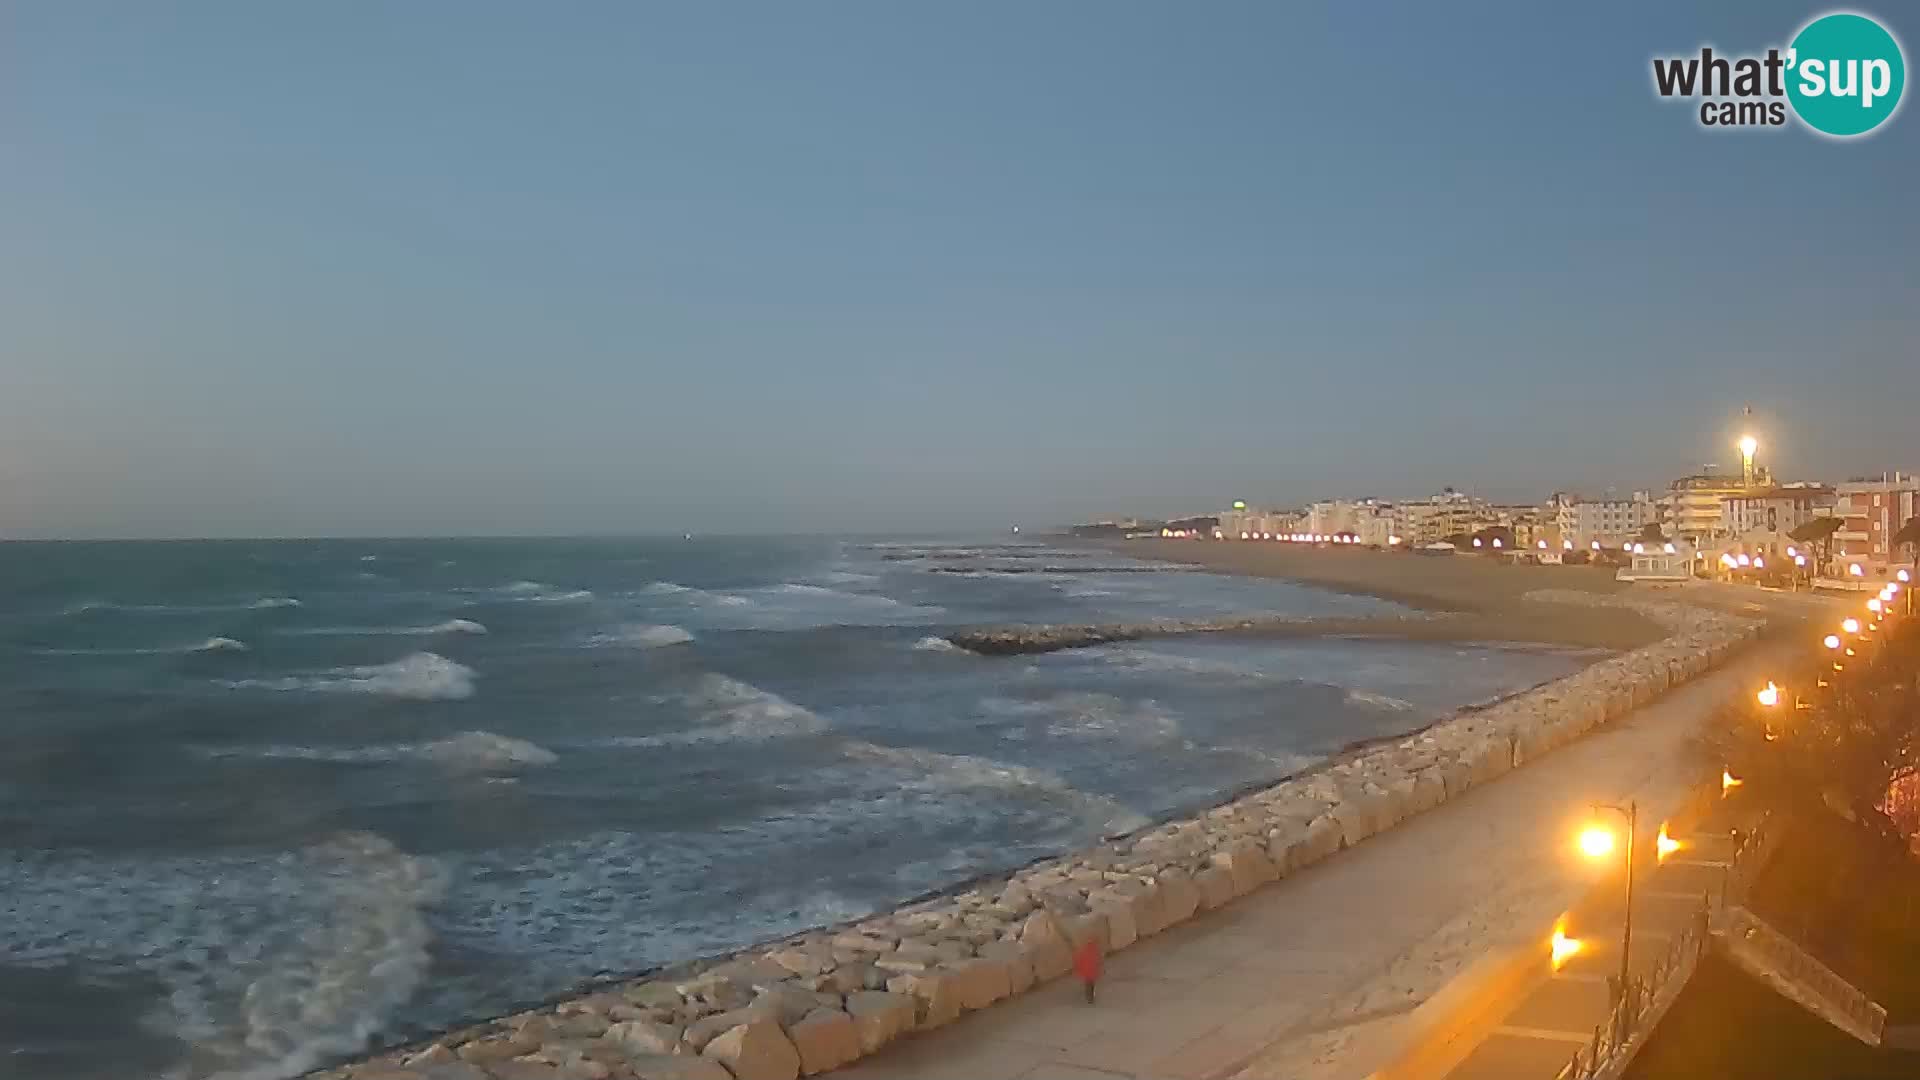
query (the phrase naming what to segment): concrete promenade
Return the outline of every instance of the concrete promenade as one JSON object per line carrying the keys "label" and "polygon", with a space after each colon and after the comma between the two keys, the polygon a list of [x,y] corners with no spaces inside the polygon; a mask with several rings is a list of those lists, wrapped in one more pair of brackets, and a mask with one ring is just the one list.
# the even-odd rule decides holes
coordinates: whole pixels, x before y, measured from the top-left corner
{"label": "concrete promenade", "polygon": [[[1569,843],[1592,802],[1638,799],[1647,836],[1684,799],[1700,772],[1689,767],[1685,743],[1718,703],[1757,684],[1801,643],[1767,644],[1629,716],[1327,860],[1110,958],[1097,1005],[1087,1006],[1073,980],[1060,980],[1004,1006],[975,1013],[946,1028],[894,1044],[883,1053],[834,1074],[852,1080],[1111,1080],[1115,1078],[1361,1078],[1394,1059],[1410,1037],[1409,1014],[1477,960],[1498,949],[1540,946],[1558,915],[1595,886],[1596,870],[1574,857]],[[1549,1040],[1561,1064],[1573,1054],[1572,1041]]]}

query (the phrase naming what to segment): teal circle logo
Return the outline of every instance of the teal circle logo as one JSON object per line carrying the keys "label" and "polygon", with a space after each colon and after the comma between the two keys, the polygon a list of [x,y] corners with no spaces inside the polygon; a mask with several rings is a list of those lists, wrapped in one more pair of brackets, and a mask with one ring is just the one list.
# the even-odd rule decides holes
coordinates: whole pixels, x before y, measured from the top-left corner
{"label": "teal circle logo", "polygon": [[1796,114],[1810,127],[1829,136],[1850,137],[1868,133],[1890,118],[1899,106],[1905,82],[1904,57],[1897,40],[1874,19],[1851,13],[1836,13],[1820,17],[1802,28],[1789,47],[1787,95]]}

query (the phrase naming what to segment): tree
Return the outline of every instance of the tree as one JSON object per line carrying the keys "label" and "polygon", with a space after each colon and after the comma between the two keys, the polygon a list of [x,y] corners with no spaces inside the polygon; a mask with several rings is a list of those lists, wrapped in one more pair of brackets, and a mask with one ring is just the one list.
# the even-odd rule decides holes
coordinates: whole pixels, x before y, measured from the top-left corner
{"label": "tree", "polygon": [[1802,524],[1788,533],[1789,538],[1802,543],[1816,543],[1820,545],[1819,568],[1824,569],[1831,559],[1831,544],[1833,535],[1843,527],[1844,523],[1843,519],[1836,517],[1818,517]]}
{"label": "tree", "polygon": [[[1909,555],[1916,569],[1920,571],[1920,515],[1908,520],[1890,539],[1889,553],[1895,553],[1901,545],[1906,545],[1911,549]],[[1914,577],[1920,577],[1917,573]]]}
{"label": "tree", "polygon": [[1897,628],[1879,645],[1880,655],[1848,659],[1845,671],[1835,672],[1825,654],[1797,669],[1778,672],[1779,696],[1775,706],[1762,706],[1750,692],[1719,710],[1701,742],[1712,764],[1720,765],[1745,782],[1745,791],[1780,810],[1813,812],[1825,805],[1866,821],[1874,818],[1893,784],[1914,773],[1920,762],[1920,690],[1912,673],[1920,654],[1920,627],[1895,624]]}
{"label": "tree", "polygon": [[1649,522],[1643,526],[1636,539],[1643,543],[1659,544],[1667,542],[1667,537],[1663,534],[1660,524],[1653,522]]}

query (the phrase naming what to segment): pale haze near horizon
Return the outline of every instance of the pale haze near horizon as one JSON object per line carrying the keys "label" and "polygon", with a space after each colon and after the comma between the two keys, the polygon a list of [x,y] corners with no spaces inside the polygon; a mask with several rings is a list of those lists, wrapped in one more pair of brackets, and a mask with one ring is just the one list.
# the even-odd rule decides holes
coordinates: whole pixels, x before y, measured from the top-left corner
{"label": "pale haze near horizon", "polygon": [[[1913,467],[1920,119],[1910,106],[1871,139],[1831,143],[1800,129],[1712,134],[1650,90],[1649,56],[1779,46],[1818,8],[1778,4],[1482,7],[1469,19],[1426,5],[1310,8],[1267,4],[519,5],[438,2],[401,5],[15,3],[0,28],[0,537],[976,530],[1339,496],[1419,497],[1448,484],[1504,500],[1657,486],[1708,461],[1727,465],[1748,404],[1767,459],[1789,480]],[[1885,18],[1912,50],[1920,15],[1867,8]]]}

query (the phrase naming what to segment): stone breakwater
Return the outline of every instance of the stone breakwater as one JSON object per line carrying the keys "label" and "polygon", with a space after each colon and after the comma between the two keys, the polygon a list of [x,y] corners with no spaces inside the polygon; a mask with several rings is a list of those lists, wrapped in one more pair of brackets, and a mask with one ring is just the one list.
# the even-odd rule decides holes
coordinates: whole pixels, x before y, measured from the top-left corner
{"label": "stone breakwater", "polygon": [[983,655],[1010,655],[1042,653],[1117,642],[1200,633],[1259,635],[1330,635],[1346,633],[1391,634],[1398,630],[1430,624],[1435,617],[1418,615],[1351,618],[1253,615],[1098,624],[1025,624],[972,628],[951,633],[946,640],[960,648]]}
{"label": "stone breakwater", "polygon": [[1632,606],[1662,623],[1672,636],[1488,707],[1464,712],[1415,734],[1364,749],[1315,772],[1287,779],[1209,810],[844,926],[800,934],[723,958],[694,962],[441,1036],[433,1041],[311,1075],[318,1080],[792,1080],[843,1066],[911,1033],[937,1028],[1071,972],[1073,952],[1088,941],[1112,952],[1226,904],[1504,774],[1719,664],[1760,631],[1757,621],[1667,604],[1554,592],[1534,597],[1547,602]]}

